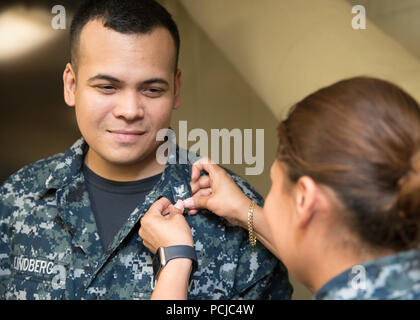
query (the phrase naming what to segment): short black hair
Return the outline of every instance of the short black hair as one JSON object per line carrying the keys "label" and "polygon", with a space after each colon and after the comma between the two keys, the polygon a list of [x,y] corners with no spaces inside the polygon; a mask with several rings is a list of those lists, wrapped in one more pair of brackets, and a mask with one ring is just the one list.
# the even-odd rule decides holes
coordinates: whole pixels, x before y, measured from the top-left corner
{"label": "short black hair", "polygon": [[104,26],[111,29],[124,34],[146,34],[151,32],[157,27],[164,27],[169,31],[174,41],[176,53],[175,60],[175,71],[177,70],[180,44],[180,39],[177,26],[173,20],[171,15],[164,7],[154,0],[87,0],[82,3],[76,12],[73,18],[70,30],[70,56],[72,64],[77,65],[77,53],[80,35],[83,28],[89,21],[99,19],[104,21]]}

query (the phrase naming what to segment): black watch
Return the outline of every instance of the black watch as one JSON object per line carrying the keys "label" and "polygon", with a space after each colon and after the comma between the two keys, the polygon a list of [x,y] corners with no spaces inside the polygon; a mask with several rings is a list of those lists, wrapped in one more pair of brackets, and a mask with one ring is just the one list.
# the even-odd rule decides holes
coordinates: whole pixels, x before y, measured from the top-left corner
{"label": "black watch", "polygon": [[192,260],[192,270],[190,276],[189,283],[191,283],[193,273],[196,271],[198,266],[197,257],[194,247],[186,245],[176,245],[174,246],[164,247],[160,247],[157,251],[153,259],[154,284],[156,282],[162,269],[167,263],[169,261],[176,258],[188,258]]}

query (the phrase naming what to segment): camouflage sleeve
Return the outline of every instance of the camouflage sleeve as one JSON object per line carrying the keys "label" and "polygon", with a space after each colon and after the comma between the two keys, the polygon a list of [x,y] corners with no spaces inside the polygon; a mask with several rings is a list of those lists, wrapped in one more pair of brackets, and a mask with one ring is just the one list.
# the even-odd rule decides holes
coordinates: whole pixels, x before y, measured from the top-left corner
{"label": "camouflage sleeve", "polygon": [[[243,230],[244,234],[243,236],[244,240],[240,249],[240,255],[238,268],[235,277],[235,287],[237,294],[231,299],[291,299],[293,289],[289,281],[287,268],[258,241],[257,246],[253,247],[249,244],[247,231]],[[227,170],[235,182],[248,197],[257,203],[261,208],[264,204],[264,200],[245,180],[238,176]]]}
{"label": "camouflage sleeve", "polygon": [[6,192],[2,186],[0,189],[0,299],[5,299],[5,292],[7,283],[9,279],[10,273],[10,261],[9,256],[10,252],[8,244],[7,233],[8,226],[9,222],[9,218],[5,202],[6,200]]}
{"label": "camouflage sleeve", "polygon": [[289,282],[287,270],[281,262],[279,262],[270,274],[266,276],[257,282],[245,291],[240,293],[231,299],[257,300],[255,299],[270,300],[289,300],[292,298],[293,288]]}
{"label": "camouflage sleeve", "polygon": [[243,244],[240,250],[240,257],[237,271],[235,277],[235,287],[237,294],[230,298],[234,300],[238,299],[257,300],[261,299],[266,300],[289,300],[292,296],[293,289],[289,281],[288,272],[284,265],[258,242],[256,247],[251,247],[246,239]]}

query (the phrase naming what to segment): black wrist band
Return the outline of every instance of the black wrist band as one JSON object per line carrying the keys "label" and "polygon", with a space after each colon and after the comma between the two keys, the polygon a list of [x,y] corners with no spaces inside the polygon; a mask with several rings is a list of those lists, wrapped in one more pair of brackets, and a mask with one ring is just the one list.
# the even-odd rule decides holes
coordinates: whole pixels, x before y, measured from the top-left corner
{"label": "black wrist band", "polygon": [[162,247],[157,250],[156,254],[153,259],[154,282],[156,282],[158,278],[159,274],[162,269],[170,260],[178,258],[188,258],[192,260],[192,269],[189,282],[191,283],[192,275],[197,269],[198,265],[198,261],[196,253],[194,247],[186,245],[175,245],[177,246]]}
{"label": "black wrist band", "polygon": [[197,261],[197,258],[196,253],[194,247],[186,245],[177,245],[173,246],[165,247],[164,250],[166,259],[166,263],[165,264],[162,260],[162,254],[161,257],[161,261],[162,265],[166,265],[167,262],[172,259],[179,258],[188,258],[194,261]]}

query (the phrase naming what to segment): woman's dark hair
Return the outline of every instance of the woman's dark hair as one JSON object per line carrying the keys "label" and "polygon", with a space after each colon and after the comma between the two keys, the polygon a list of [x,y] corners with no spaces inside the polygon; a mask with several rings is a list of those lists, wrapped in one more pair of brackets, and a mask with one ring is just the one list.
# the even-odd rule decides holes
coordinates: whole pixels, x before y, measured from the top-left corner
{"label": "woman's dark hair", "polygon": [[289,179],[295,183],[303,175],[310,176],[314,181],[332,188],[347,210],[346,218],[350,226],[362,241],[374,248],[388,248],[396,250],[402,250],[418,246],[419,241],[420,201],[420,111],[418,103],[408,94],[392,83],[377,79],[365,77],[359,77],[341,81],[311,94],[293,107],[287,119],[280,123],[278,130],[279,141],[278,158],[285,166]]}
{"label": "woman's dark hair", "polygon": [[157,27],[164,27],[169,31],[174,41],[176,55],[175,58],[175,71],[177,70],[180,42],[179,32],[177,26],[166,9],[154,0],[88,0],[83,2],[76,12],[73,18],[70,30],[70,39],[71,61],[76,67],[77,63],[77,54],[80,34],[83,28],[89,21],[97,19],[103,20],[104,26],[111,29],[124,34],[146,34],[151,32]]}

